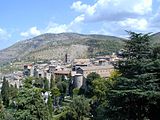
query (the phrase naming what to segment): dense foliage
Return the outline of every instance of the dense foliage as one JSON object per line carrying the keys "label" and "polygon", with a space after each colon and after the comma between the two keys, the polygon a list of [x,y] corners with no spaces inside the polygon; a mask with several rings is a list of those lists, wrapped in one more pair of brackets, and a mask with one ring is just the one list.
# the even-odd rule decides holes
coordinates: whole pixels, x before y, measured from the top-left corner
{"label": "dense foliage", "polygon": [[117,82],[114,88],[110,93],[108,96],[109,100],[108,107],[107,105],[106,112],[106,117],[109,119],[117,119],[122,120],[126,119],[135,120],[135,119],[142,120],[148,119],[153,120],[158,120],[160,117],[158,113],[160,109],[159,105],[160,103],[160,75],[159,77],[160,66],[156,63],[160,63],[159,54],[154,52],[152,47],[151,49],[150,38],[148,34],[142,35],[144,34],[138,34],[131,32],[129,32],[131,40],[126,42],[126,49],[123,55],[124,59],[118,63],[117,68],[120,72],[121,76],[117,78]]}

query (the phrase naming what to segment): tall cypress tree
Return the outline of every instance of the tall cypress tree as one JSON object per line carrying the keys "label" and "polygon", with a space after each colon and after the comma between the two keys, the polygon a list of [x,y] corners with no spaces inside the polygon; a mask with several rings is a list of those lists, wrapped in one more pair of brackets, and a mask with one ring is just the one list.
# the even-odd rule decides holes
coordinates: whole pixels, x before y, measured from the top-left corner
{"label": "tall cypress tree", "polygon": [[49,82],[47,78],[45,77],[43,81],[44,81],[44,90],[47,91],[49,90]]}
{"label": "tall cypress tree", "polygon": [[150,39],[149,34],[138,34],[133,32],[129,32],[130,36],[130,41],[129,39],[126,43],[126,50],[123,55],[124,59],[120,61],[116,67],[120,72],[121,72],[122,76],[117,78],[117,84],[113,90],[110,93],[108,97],[109,101],[109,105],[106,112],[109,119],[117,119],[122,120],[126,119],[135,120],[152,119],[156,120],[156,117],[160,118],[160,117],[157,111],[159,111],[160,107],[158,107],[160,103],[160,92],[159,94],[160,89],[159,85],[157,82],[158,76],[154,73],[158,70],[155,65],[156,58],[155,57],[153,62],[153,51],[150,44]]}
{"label": "tall cypress tree", "polygon": [[51,96],[49,94],[47,103],[48,107],[48,109],[51,119],[53,115],[53,104]]}
{"label": "tall cypress tree", "polygon": [[50,89],[51,91],[54,86],[55,88],[55,81],[53,77],[53,75],[51,75],[50,85]]}
{"label": "tall cypress tree", "polygon": [[0,120],[3,119],[4,119],[4,109],[1,98],[0,99]]}
{"label": "tall cypress tree", "polygon": [[4,107],[8,107],[9,105],[9,84],[5,77],[4,76],[3,81],[1,91],[2,100],[4,105],[6,106]]}

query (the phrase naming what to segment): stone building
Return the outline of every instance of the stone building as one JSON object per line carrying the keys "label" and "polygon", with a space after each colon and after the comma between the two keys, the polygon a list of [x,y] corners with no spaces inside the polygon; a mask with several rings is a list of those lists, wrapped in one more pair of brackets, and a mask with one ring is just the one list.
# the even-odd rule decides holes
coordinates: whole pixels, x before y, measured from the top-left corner
{"label": "stone building", "polygon": [[79,88],[83,86],[85,87],[85,80],[90,73],[94,72],[100,75],[101,77],[108,78],[113,70],[114,70],[114,67],[110,64],[109,64],[105,66],[92,66],[80,67],[76,69],[77,70],[70,72],[73,74],[71,74],[74,87],[77,88]]}
{"label": "stone building", "polygon": [[115,68],[111,65],[106,65],[108,66],[93,66],[85,67],[81,67],[77,69],[77,73],[82,74],[86,79],[87,75],[88,75],[93,72],[97,73],[98,74],[102,77],[106,78],[110,76],[110,74],[114,69]]}

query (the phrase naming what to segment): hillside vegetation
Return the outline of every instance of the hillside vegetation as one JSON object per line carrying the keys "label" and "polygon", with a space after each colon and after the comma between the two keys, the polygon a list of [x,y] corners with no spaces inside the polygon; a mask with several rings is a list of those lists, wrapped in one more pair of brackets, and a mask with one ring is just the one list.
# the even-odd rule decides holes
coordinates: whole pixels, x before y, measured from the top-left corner
{"label": "hillside vegetation", "polygon": [[70,33],[52,34],[47,33],[33,38],[18,42],[10,47],[0,51],[0,63],[18,59],[34,60],[45,59],[64,59],[64,54],[68,53],[69,55],[70,53],[71,58],[86,58],[92,56],[99,55],[112,54],[110,53],[115,52],[118,50],[122,47],[124,43],[122,38],[115,37],[111,36],[100,35],[96,35],[92,34],[93,35],[87,35],[74,33]]}
{"label": "hillside vegetation", "polygon": [[[112,36],[100,35],[92,34],[88,35],[73,33],[66,33],[54,34],[48,33],[33,38],[18,42],[10,47],[0,51],[0,64],[8,62],[12,60],[13,61],[18,59],[23,60],[29,61],[36,60],[42,60],[59,59],[63,60],[66,53],[70,54],[71,59],[76,58],[84,58],[97,56],[111,54],[122,48],[123,48],[125,39]],[[151,44],[155,46],[160,44],[160,33],[156,33],[151,35]]]}
{"label": "hillside vegetation", "polygon": [[160,45],[160,32],[159,32],[157,33],[156,33],[151,36],[152,38],[151,37],[152,41],[151,39],[152,44],[157,46]]}

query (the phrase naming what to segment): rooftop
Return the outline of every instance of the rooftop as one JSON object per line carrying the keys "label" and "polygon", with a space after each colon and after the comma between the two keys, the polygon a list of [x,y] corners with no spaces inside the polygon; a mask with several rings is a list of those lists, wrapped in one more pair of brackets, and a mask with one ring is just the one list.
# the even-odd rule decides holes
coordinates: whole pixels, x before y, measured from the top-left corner
{"label": "rooftop", "polygon": [[58,70],[53,72],[55,73],[53,74],[62,74],[63,75],[70,74],[71,71],[67,70]]}
{"label": "rooftop", "polygon": [[85,67],[81,67],[79,68],[85,71],[90,70],[96,70],[107,69],[114,68],[114,66],[110,65],[106,65],[108,66],[93,66]]}

